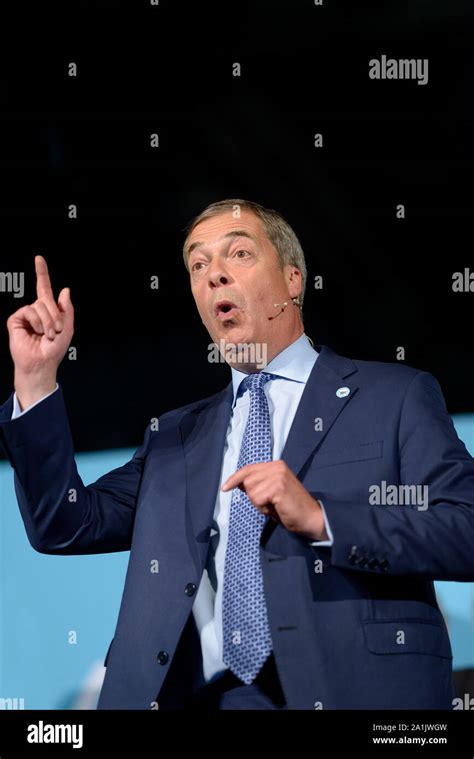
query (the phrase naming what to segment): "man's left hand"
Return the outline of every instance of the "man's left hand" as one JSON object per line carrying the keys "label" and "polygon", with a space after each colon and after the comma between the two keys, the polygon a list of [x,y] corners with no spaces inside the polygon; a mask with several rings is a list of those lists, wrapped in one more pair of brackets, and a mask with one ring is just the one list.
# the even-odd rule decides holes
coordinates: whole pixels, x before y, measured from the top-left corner
{"label": "man's left hand", "polygon": [[292,532],[300,534],[316,541],[329,539],[325,527],[323,513],[320,502],[313,498],[283,460],[277,460],[246,465],[229,477],[222,485],[221,490],[226,491],[238,487],[244,492],[255,507],[264,514],[269,516]]}

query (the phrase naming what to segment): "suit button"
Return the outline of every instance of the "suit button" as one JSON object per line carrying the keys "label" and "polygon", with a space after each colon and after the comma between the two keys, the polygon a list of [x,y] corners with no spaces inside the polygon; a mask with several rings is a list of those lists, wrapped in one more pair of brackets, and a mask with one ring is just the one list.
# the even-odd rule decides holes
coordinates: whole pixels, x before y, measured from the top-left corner
{"label": "suit button", "polygon": [[385,558],[380,562],[379,567],[382,571],[386,571],[386,570],[389,566],[389,561]]}
{"label": "suit button", "polygon": [[348,557],[349,562],[354,565],[358,561],[359,557],[357,553],[357,546],[353,545],[351,549],[351,551]]}
{"label": "suit button", "polygon": [[185,591],[184,591],[187,596],[193,596],[196,591],[197,587],[196,584],[192,583],[188,583],[185,587]]}
{"label": "suit button", "polygon": [[368,567],[371,569],[375,569],[379,564],[378,560],[374,557],[368,561]]}
{"label": "suit button", "polygon": [[164,651],[160,651],[157,656],[157,660],[161,665],[165,665],[169,660],[169,655],[168,653]]}

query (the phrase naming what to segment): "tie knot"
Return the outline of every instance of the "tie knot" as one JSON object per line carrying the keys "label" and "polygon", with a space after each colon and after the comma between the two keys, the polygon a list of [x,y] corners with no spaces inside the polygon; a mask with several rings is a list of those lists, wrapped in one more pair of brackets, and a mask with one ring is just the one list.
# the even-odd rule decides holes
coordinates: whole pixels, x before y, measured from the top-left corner
{"label": "tie knot", "polygon": [[263,388],[263,387],[273,376],[269,373],[261,372],[257,372],[248,375],[243,381],[242,384],[243,389],[248,389],[250,393],[252,393]]}

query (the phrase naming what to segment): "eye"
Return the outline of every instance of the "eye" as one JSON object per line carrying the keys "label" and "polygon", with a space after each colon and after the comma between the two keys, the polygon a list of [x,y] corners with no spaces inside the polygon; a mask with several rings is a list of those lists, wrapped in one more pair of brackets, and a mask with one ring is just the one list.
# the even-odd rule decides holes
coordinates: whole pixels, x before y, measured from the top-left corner
{"label": "eye", "polygon": [[240,249],[236,251],[234,255],[241,258],[244,256],[239,256],[240,253],[243,253],[247,255],[250,255],[249,251],[248,251],[244,249]]}
{"label": "eye", "polygon": [[203,262],[195,262],[191,267],[191,271],[196,271],[196,266],[204,265],[203,264]]}

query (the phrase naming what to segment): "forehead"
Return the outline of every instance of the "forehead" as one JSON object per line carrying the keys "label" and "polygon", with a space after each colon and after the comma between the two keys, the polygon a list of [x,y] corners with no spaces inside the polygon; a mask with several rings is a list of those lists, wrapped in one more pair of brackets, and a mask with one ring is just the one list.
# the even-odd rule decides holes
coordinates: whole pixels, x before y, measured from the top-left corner
{"label": "forehead", "polygon": [[223,236],[232,231],[243,230],[253,237],[259,240],[266,238],[265,231],[261,220],[251,212],[246,210],[242,210],[239,217],[235,217],[233,211],[224,212],[218,215],[202,221],[194,228],[187,241],[187,247],[188,251],[193,244],[199,242],[211,245],[220,240]]}

